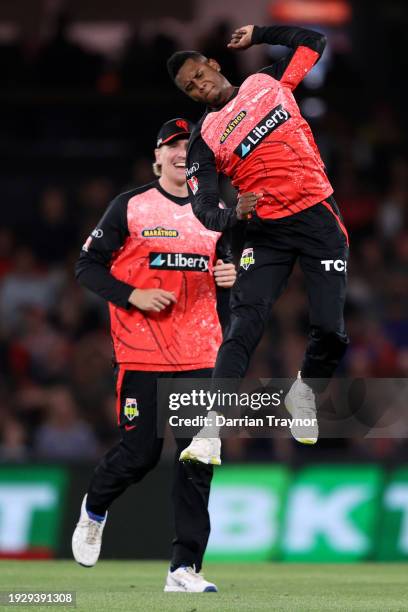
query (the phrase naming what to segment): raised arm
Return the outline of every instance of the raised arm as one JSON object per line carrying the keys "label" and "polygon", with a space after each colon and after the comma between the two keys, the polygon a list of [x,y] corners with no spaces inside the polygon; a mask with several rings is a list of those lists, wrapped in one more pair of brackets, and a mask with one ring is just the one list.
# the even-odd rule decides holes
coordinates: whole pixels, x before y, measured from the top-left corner
{"label": "raised arm", "polygon": [[294,90],[321,57],[326,44],[325,36],[317,32],[293,26],[267,26],[263,27],[250,25],[240,28],[233,33],[229,47],[235,49],[244,49],[255,44],[283,45],[293,49],[285,57],[269,66],[259,71],[268,74]]}

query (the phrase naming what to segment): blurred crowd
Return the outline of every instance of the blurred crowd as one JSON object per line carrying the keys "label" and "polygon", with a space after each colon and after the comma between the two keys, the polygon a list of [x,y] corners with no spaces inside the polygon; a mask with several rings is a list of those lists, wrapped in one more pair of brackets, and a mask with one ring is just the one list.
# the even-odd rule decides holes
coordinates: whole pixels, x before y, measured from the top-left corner
{"label": "blurred crowd", "polygon": [[[179,48],[178,40],[164,29],[149,36],[144,36],[141,28],[124,37],[120,52],[113,55],[95,51],[75,40],[70,34],[71,22],[67,14],[61,14],[45,37],[42,30],[23,32],[20,37],[6,44],[0,44],[0,65],[4,85],[8,91],[18,90],[41,91],[82,91],[97,91],[102,94],[111,94],[121,91],[137,91],[141,85],[163,91],[172,91],[173,86],[168,77],[166,66],[166,59]],[[229,41],[232,27],[229,23],[221,21],[206,35],[198,35],[195,45],[205,53],[210,53],[218,58],[233,81],[238,82],[242,76],[237,56],[227,50],[226,45]]]}
{"label": "blurred crowd", "polygon": [[[106,303],[78,286],[72,272],[82,244],[99,220],[110,200],[118,193],[154,179],[151,169],[152,153],[147,149],[144,155],[136,158],[124,181],[123,170],[86,175],[86,167],[77,181],[69,175],[55,183],[45,174],[34,196],[35,203],[21,215],[9,215],[10,223],[0,228],[0,461],[53,460],[79,461],[96,458],[117,439],[111,346]],[[408,158],[406,140],[398,118],[390,105],[378,99],[361,119],[330,103],[330,73],[327,82],[327,111],[310,121],[335,189],[335,195],[350,235],[351,249],[346,322],[351,344],[339,374],[350,377],[408,377]],[[161,34],[146,44],[134,36],[119,64],[113,66],[68,41],[65,34],[66,24],[62,18],[54,38],[41,48],[28,39],[22,44],[0,48],[3,81],[8,86],[38,88],[96,87],[100,92],[136,88],[141,80],[148,89],[153,75],[157,86],[174,91],[165,71],[164,60],[178,47],[172,38]],[[307,300],[301,271],[296,267],[286,291],[273,309],[270,323],[253,360],[248,377],[294,377],[302,360],[308,328]],[[233,439],[226,442],[226,454],[232,459],[289,459],[303,453],[289,440]],[[355,440],[343,442],[322,441],[319,453],[346,447],[370,458],[397,456],[405,446],[405,441],[375,441],[362,446]],[[233,82],[241,81],[237,59],[225,51],[224,41],[230,30],[221,23],[217,36],[200,42],[200,49],[218,58]],[[338,87],[347,70],[335,63],[332,69]],[[223,186],[223,195],[229,205],[234,205],[236,195],[228,185]]]}

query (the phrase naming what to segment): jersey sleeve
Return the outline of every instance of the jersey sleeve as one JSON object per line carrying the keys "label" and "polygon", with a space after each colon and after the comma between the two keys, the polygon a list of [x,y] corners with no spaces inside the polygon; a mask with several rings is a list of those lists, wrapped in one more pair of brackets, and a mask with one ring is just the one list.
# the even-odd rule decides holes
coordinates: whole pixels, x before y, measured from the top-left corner
{"label": "jersey sleeve", "polygon": [[230,301],[231,289],[224,288],[216,286],[216,302],[217,312],[223,335],[225,337],[225,332],[230,321],[231,312],[230,307]]}
{"label": "jersey sleeve", "polygon": [[83,246],[81,253],[76,265],[75,274],[79,283],[104,299],[120,307],[128,309],[132,305],[127,301],[134,287],[115,278],[110,272],[110,266],[115,253],[123,246],[129,234],[127,222],[127,204],[129,199],[128,194],[122,194],[112,201],[104,215]]}
{"label": "jersey sleeve", "polygon": [[204,226],[208,229],[222,232],[236,224],[238,220],[236,216],[235,209],[221,208],[219,206],[218,176],[214,154],[205,142],[200,134],[193,134],[191,138],[191,143],[187,152],[186,171],[187,182],[189,193],[191,197],[192,208],[195,215]]}
{"label": "jersey sleeve", "polygon": [[231,230],[228,230],[222,234],[218,240],[216,244],[215,258],[217,260],[221,259],[225,263],[233,263],[233,256],[231,246]]}
{"label": "jersey sleeve", "polygon": [[283,45],[292,49],[287,56],[267,67],[263,68],[260,72],[268,74],[293,90],[297,87],[320,58],[326,46],[326,37],[318,32],[297,27],[285,26],[277,26],[263,27],[255,26],[252,35],[252,44],[260,44],[264,43],[274,45]]}
{"label": "jersey sleeve", "polygon": [[[229,305],[231,289],[216,286],[217,313],[220,322],[223,334],[224,335],[230,320],[230,307]],[[225,263],[233,263],[233,256],[231,246],[231,230],[226,230],[218,240],[216,246],[216,260],[220,259]]]}

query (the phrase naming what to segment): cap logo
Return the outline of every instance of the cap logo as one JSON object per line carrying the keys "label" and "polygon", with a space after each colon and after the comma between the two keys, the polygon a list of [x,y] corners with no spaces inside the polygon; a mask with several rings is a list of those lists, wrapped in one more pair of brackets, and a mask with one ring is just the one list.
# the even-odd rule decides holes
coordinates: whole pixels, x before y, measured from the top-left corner
{"label": "cap logo", "polygon": [[184,120],[177,120],[176,123],[177,126],[181,128],[187,132],[189,131],[187,122]]}

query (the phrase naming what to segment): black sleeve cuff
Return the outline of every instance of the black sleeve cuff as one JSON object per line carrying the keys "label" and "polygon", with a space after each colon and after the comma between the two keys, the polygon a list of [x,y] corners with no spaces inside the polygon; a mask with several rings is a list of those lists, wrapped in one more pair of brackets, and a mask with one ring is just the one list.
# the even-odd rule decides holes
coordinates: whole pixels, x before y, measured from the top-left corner
{"label": "black sleeve cuff", "polygon": [[82,254],[82,258],[78,261],[76,269],[76,278],[81,285],[88,289],[107,301],[112,303],[121,308],[128,309],[132,306],[128,301],[134,287],[113,277],[107,269],[102,265],[90,260]]}
{"label": "black sleeve cuff", "polygon": [[264,33],[266,30],[270,30],[270,27],[266,26],[267,27],[256,26],[255,24],[253,31],[251,39],[251,44],[255,45],[257,44],[261,44],[264,42],[263,37]]}
{"label": "black sleeve cuff", "polygon": [[123,306],[121,306],[127,310],[128,310],[134,306],[129,302],[129,298],[131,294],[136,287],[135,287],[127,285],[123,287]]}

